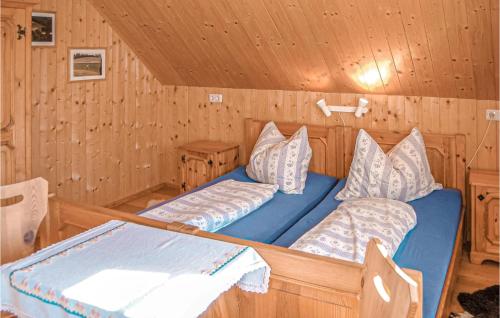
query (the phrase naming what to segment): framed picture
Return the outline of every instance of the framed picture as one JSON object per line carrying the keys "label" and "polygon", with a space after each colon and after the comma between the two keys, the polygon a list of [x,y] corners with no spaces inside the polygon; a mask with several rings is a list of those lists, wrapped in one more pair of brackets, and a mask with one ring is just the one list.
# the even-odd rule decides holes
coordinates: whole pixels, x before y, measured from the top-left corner
{"label": "framed picture", "polygon": [[32,12],[32,46],[55,46],[55,28],[56,18],[54,12]]}
{"label": "framed picture", "polygon": [[101,48],[89,49],[81,49],[73,48],[69,50],[69,81],[96,80],[100,80],[105,79],[106,59],[106,50]]}

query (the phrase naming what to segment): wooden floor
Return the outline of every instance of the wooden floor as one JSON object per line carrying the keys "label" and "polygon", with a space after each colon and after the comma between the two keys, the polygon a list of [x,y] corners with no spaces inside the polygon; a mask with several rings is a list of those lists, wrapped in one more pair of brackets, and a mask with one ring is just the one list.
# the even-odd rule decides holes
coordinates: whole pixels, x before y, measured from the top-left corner
{"label": "wooden floor", "polygon": [[165,185],[160,188],[156,189],[152,191],[148,191],[132,198],[129,201],[123,202],[118,205],[113,206],[109,206],[109,208],[125,212],[134,213],[142,210],[146,208],[150,202],[155,201],[164,201],[169,199],[179,194],[179,188]]}
{"label": "wooden floor", "polygon": [[[482,265],[474,265],[469,262],[468,253],[464,251],[458,275],[457,283],[452,293],[453,297],[453,301],[448,308],[448,312],[462,313],[463,311],[457,300],[457,295],[461,292],[472,292],[492,285],[499,284],[499,264],[492,262],[486,262]],[[165,186],[153,191],[147,192],[135,197],[128,201],[111,208],[126,212],[134,213],[139,211],[145,209],[152,200],[167,200],[179,194],[179,189]]]}
{"label": "wooden floor", "polygon": [[460,292],[466,292],[470,293],[499,283],[499,264],[494,262],[487,261],[480,265],[471,264],[469,260],[468,253],[464,251],[460,268],[458,272],[458,279],[454,289],[452,292],[453,300],[449,308],[449,312],[461,313],[464,311],[458,302],[457,297]]}

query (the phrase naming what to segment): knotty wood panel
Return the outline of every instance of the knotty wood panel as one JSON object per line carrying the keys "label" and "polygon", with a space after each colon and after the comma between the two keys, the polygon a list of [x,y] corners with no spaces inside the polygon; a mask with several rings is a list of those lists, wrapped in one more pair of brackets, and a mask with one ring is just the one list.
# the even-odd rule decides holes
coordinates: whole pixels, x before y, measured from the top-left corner
{"label": "knotty wood panel", "polygon": [[[55,11],[57,15],[56,32],[56,48],[37,47],[32,49],[33,66],[32,71],[32,135],[33,139],[32,164],[34,176],[42,176],[49,181],[50,191],[62,197],[82,202],[97,203],[106,203],[137,192],[160,183],[160,160],[162,153],[172,143],[165,143],[160,146],[163,139],[158,138],[164,130],[173,131],[168,121],[170,117],[162,107],[169,89],[162,86],[87,0],[43,0],[34,10]],[[105,47],[107,52],[107,64],[106,81],[68,82],[68,47]]]}
{"label": "knotty wood panel", "polygon": [[[364,96],[370,100],[369,111],[362,119],[357,119],[351,114],[342,114],[345,124],[356,128],[387,129],[397,131],[408,131],[415,126],[427,133],[466,134],[466,158],[470,159],[487,126],[484,109],[500,107],[497,101],[396,95],[384,95],[353,93],[325,93],[301,91],[216,88],[161,85],[106,21],[86,0],[43,0],[39,9],[57,12],[57,46],[53,48],[33,48],[32,99],[32,154],[33,176],[42,176],[49,181],[50,191],[63,198],[104,205],[163,182],[178,184],[178,161],[176,147],[191,141],[207,139],[244,143],[244,118],[296,122],[323,126],[342,125],[337,113],[327,119],[315,105],[318,99],[325,97],[330,104],[338,103],[356,105],[359,97]],[[107,47],[108,70],[106,81],[71,83],[67,81],[67,46]],[[492,123],[485,142],[472,166],[485,169],[498,169],[498,123]],[[406,92],[413,92],[418,83],[415,77],[409,76],[404,84]],[[223,93],[222,104],[209,104],[208,93]],[[389,43],[402,43],[397,32],[387,38]],[[384,21],[393,21],[393,15],[384,16]],[[240,146],[241,158],[246,158],[244,148]],[[400,61],[401,66],[411,62],[407,59]],[[382,38],[378,30],[371,30],[376,36]],[[291,69],[284,82],[296,71]],[[283,60],[284,56],[279,55],[274,61]],[[317,11],[317,7],[308,7],[311,12]],[[343,87],[354,93],[354,87]],[[253,2],[241,2],[251,7]],[[257,22],[248,20],[248,26]],[[410,53],[401,47],[400,51]],[[184,27],[177,23],[176,28]]]}
{"label": "knotty wood panel", "polygon": [[[356,119],[353,114],[341,114],[346,125],[359,128],[407,132],[416,126],[424,133],[465,134],[466,140],[466,162],[469,162],[489,123],[485,119],[485,110],[489,108],[499,108],[499,101],[480,101],[469,99],[458,99],[412,96],[401,96],[345,94],[294,91],[254,90],[175,87],[176,90],[187,91],[188,95],[183,104],[168,104],[178,115],[183,130],[175,133],[184,132],[184,138],[191,142],[204,138],[239,143],[242,161],[246,157],[243,134],[244,118],[296,122],[325,126],[342,125],[339,115],[335,113],[327,119],[314,103],[319,99],[325,97],[328,103],[341,103],[356,105],[358,97],[363,96],[370,101],[368,113],[362,118]],[[484,143],[471,166],[486,169],[498,169],[498,123],[492,122]],[[212,104],[208,102],[208,93],[223,93],[223,104]],[[176,158],[172,156],[167,156],[162,166],[175,166]],[[169,182],[176,183],[176,176],[169,173],[166,177]]]}
{"label": "knotty wood panel", "polygon": [[228,0],[150,0],[146,5],[140,0],[90,0],[122,37],[136,52],[163,84],[176,85],[266,89],[309,90],[327,92],[350,92],[499,100],[498,73],[498,0],[381,0],[377,1],[361,0],[279,0],[275,1],[251,0],[232,1]]}

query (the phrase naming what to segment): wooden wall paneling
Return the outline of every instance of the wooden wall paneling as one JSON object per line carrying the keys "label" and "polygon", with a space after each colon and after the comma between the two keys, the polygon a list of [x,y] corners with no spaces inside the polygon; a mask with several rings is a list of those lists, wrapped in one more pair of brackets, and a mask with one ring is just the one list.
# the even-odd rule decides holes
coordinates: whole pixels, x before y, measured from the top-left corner
{"label": "wooden wall paneling", "polygon": [[168,131],[169,127],[167,123],[168,91],[167,87],[163,86],[160,86],[158,112],[158,136],[159,148],[158,152],[159,168],[159,176],[161,182],[168,182],[169,176],[167,169],[168,165],[167,152],[168,138],[169,140]]}
{"label": "wooden wall paneling", "polygon": [[[301,66],[299,58],[295,52],[291,50],[292,42],[287,43],[283,36],[279,26],[279,22],[276,22],[264,1],[249,1],[245,1],[248,14],[253,19],[255,19],[257,26],[257,35],[258,39],[262,38],[264,41],[268,41],[269,47],[277,57],[279,66],[287,71],[284,73],[289,75],[291,79],[293,89],[304,89],[308,84],[309,77],[305,70],[301,69]],[[252,24],[252,28],[248,28],[247,24],[247,33],[251,33],[255,32]],[[233,4],[233,11],[239,10]],[[261,48],[266,49],[266,47]]]}
{"label": "wooden wall paneling", "polygon": [[144,167],[147,163],[147,151],[146,147],[147,139],[147,129],[145,124],[148,114],[147,115],[148,110],[146,96],[145,72],[143,66],[137,63],[136,82],[137,93],[136,97],[137,117],[138,120],[136,126],[138,133],[136,138],[137,158],[135,166],[135,170],[138,175],[138,181],[135,187],[139,189],[145,189],[147,182],[147,176],[144,172]]}
{"label": "wooden wall paneling", "polygon": [[[108,198],[113,197],[113,188],[111,176],[113,162],[112,161],[112,150],[113,118],[113,73],[112,60],[107,60],[106,73],[106,80],[103,89],[103,93],[100,97],[100,110],[101,108],[100,117],[102,129],[101,130],[101,149],[102,157],[106,158],[103,164],[103,169],[101,172],[101,188],[102,198]],[[103,31],[101,43],[107,49],[107,58],[113,58],[113,31],[107,26]]]}
{"label": "wooden wall paneling", "polygon": [[[340,105],[341,94],[335,93],[327,93],[329,94],[324,94],[324,96],[327,102],[327,104],[332,105]],[[331,114],[333,115],[325,119],[325,125],[328,126],[342,126],[342,122],[339,116],[339,114]],[[317,106],[315,102],[314,101],[310,107],[313,107],[317,109],[314,111],[318,111],[322,113],[320,115],[324,116],[321,111]],[[298,116],[299,118],[299,113]]]}
{"label": "wooden wall paneling", "polygon": [[[241,143],[243,139],[241,127],[244,118],[250,117],[265,120],[289,121],[323,126],[341,125],[338,113],[327,119],[315,104],[318,99],[325,98],[329,104],[357,105],[359,97],[364,96],[370,100],[369,113],[359,120],[352,114],[342,114],[346,124],[358,128],[375,128],[405,131],[417,126],[425,132],[463,132],[467,139],[467,160],[471,156],[487,124],[484,109],[498,107],[498,102],[408,95],[376,95],[356,93],[327,93],[299,91],[239,89],[205,87],[163,86],[98,12],[85,1],[42,0],[42,7],[58,11],[58,35],[56,48],[33,49],[33,59],[37,61],[32,74],[33,104],[33,166],[37,173],[49,179],[59,195],[69,199],[103,204],[162,182],[176,184],[178,174],[176,147],[187,142],[207,138]],[[323,29],[338,22],[340,29],[347,28],[347,19],[357,14],[359,20],[363,15],[353,9],[329,3],[327,12],[320,24],[312,26],[313,21],[291,18],[301,13],[308,16],[318,13],[322,3],[305,4],[302,0],[276,10],[288,16],[277,22],[275,14],[267,12],[272,3],[243,3],[250,10],[247,15],[235,11],[234,5],[219,3],[216,8],[205,7],[205,16],[214,9],[218,17],[227,11],[238,25],[227,26],[231,19],[209,22],[216,28],[214,36],[226,25],[229,39],[233,34],[244,35],[261,45],[257,51],[264,56],[274,56],[275,61],[292,62],[280,76],[297,79],[296,83],[304,83],[302,71],[291,67],[304,60],[297,52],[292,53],[287,40],[315,45],[313,38]],[[67,81],[67,46],[95,46],[107,48],[108,70],[104,81],[71,83]],[[422,27],[424,19],[418,15],[413,19],[403,11],[409,9],[402,5],[403,14],[388,9],[395,7],[393,1],[387,0],[373,6],[386,32],[389,25],[399,31],[387,40],[387,47],[382,49],[409,55],[411,50],[402,41],[404,33],[403,21],[417,20],[408,33],[420,37],[422,32],[413,28]],[[365,37],[358,34],[354,39],[336,33],[319,39],[340,43],[347,42],[333,53],[343,66],[357,60],[356,51],[364,49],[352,43]],[[499,126],[493,123],[486,143],[472,166],[495,169],[498,165],[497,153],[498,139],[494,134]],[[283,37],[277,25],[288,25],[310,31],[308,36],[297,41],[292,37]],[[413,75],[408,59],[403,72],[398,71],[398,76],[409,76],[414,83],[406,86],[418,91],[421,80],[418,72]],[[202,34],[185,20],[172,34],[180,35],[181,30],[189,30],[190,34]],[[208,101],[208,93],[223,93],[223,103],[211,105]],[[169,18],[168,25],[181,21],[182,17],[178,11],[174,18]],[[451,15],[446,21],[448,30],[456,23]],[[156,3],[156,9],[163,11],[168,4]],[[119,3],[112,3],[117,12],[123,13]],[[350,70],[360,69],[359,63],[351,63]],[[466,36],[466,31],[454,33],[456,37]],[[331,60],[323,59],[327,66],[332,68]],[[375,37],[381,37],[380,33],[369,33]],[[262,51],[266,48],[272,49],[272,53]],[[428,57],[422,55],[424,64]],[[452,5],[445,2],[443,8]],[[272,28],[264,28],[270,22]],[[225,42],[225,47],[229,49],[229,42]],[[491,13],[496,9],[490,5]],[[214,66],[205,67],[215,70]]]}
{"label": "wooden wall paneling", "polygon": [[301,7],[302,13],[307,21],[316,21],[316,23],[309,23],[310,32],[316,40],[318,48],[321,51],[328,69],[330,77],[323,78],[330,81],[325,83],[330,90],[339,91],[358,91],[360,88],[353,84],[351,79],[347,75],[343,68],[344,66],[340,56],[339,51],[341,48],[338,41],[333,32],[329,32],[330,28],[328,18],[328,12],[322,11],[320,6],[316,4],[318,1],[299,0],[297,4]]}
{"label": "wooden wall paneling", "polygon": [[[202,111],[203,117],[202,121],[207,121],[208,127],[208,133],[205,138],[199,138],[204,139],[217,140],[221,140],[224,133],[225,135],[225,128],[223,125],[223,119],[226,115],[222,103],[212,103],[208,102],[208,90],[200,91],[200,101],[203,105]],[[223,94],[226,91],[223,89],[218,89],[214,90],[210,90],[210,92]]]}
{"label": "wooden wall paneling", "polygon": [[176,86],[172,87],[168,87],[167,90],[168,96],[166,97],[168,101],[166,113],[167,124],[166,155],[166,166],[164,167],[168,172],[167,176],[168,178],[166,182],[177,185],[179,169],[178,165],[179,159],[177,153],[177,147],[188,142],[189,138],[188,133],[189,122],[188,105],[189,88],[181,86],[179,87]]}
{"label": "wooden wall paneling", "polygon": [[286,3],[286,4],[279,1],[276,2],[262,1],[266,7],[268,12],[283,40],[281,45],[285,46],[303,71],[307,85],[317,90],[331,89],[335,84],[322,52],[317,47],[317,43],[309,27],[310,23],[306,18],[303,12],[300,4],[297,0],[293,0]]}
{"label": "wooden wall paneling", "polygon": [[388,122],[388,97],[385,95],[372,95],[370,99],[370,105],[372,110],[371,115],[371,127],[366,124],[362,127],[370,127],[376,129],[388,129],[389,125]]}
{"label": "wooden wall paneling", "polygon": [[123,81],[122,81],[124,89],[123,100],[123,112],[122,137],[123,161],[121,164],[122,169],[120,171],[120,193],[124,194],[124,193],[140,191],[140,189],[135,189],[136,181],[137,180],[131,181],[138,175],[129,171],[134,171],[134,163],[136,138],[135,131],[135,84],[135,65],[132,59],[131,53],[124,44],[121,48],[121,64],[123,68]]}
{"label": "wooden wall paneling", "polygon": [[419,1],[422,12],[422,17],[424,29],[428,44],[430,55],[429,57],[432,62],[435,81],[437,87],[442,96],[453,97],[458,97],[457,80],[450,57],[451,56],[449,42],[443,39],[449,38],[446,32],[446,23],[443,17],[446,13],[443,8],[442,0],[429,0],[427,1]]}
{"label": "wooden wall paneling", "polygon": [[[237,57],[236,60],[243,65],[242,69],[247,69],[247,73],[240,74],[240,76],[245,76],[256,84],[253,85],[268,88],[272,87],[273,83],[282,81],[272,70],[274,66],[269,64],[269,61],[264,61],[258,52],[257,47],[252,42],[247,40],[247,34],[243,26],[237,19],[227,2],[220,2],[212,3],[205,1],[199,1],[202,5],[205,16],[211,17],[211,24],[205,25],[208,33],[213,33],[214,40],[224,45],[232,58]],[[234,46],[232,38],[238,38],[245,39],[240,46]]]}
{"label": "wooden wall paneling", "polygon": [[[203,69],[203,52],[193,44],[192,50],[189,50],[189,42],[182,38],[177,37],[177,33],[175,30],[179,27],[178,23],[182,23],[181,21],[173,22],[169,21],[173,18],[175,8],[178,9],[176,5],[171,3],[166,4],[159,1],[150,1],[144,11],[143,21],[148,21],[148,23],[140,23],[138,28],[142,28],[142,32],[146,34],[154,34],[159,33],[165,38],[166,44],[170,47],[175,47],[175,50],[172,50],[172,58],[169,62],[176,72],[184,77],[188,78],[190,82],[197,83],[199,78],[207,70]],[[162,6],[174,7],[166,14],[162,14]],[[128,5],[132,8],[140,1],[131,1]],[[151,41],[156,48],[158,43]]]}
{"label": "wooden wall paneling", "polygon": [[205,88],[193,87],[189,87],[188,90],[189,102],[186,106],[188,113],[188,121],[189,125],[193,127],[197,127],[197,129],[189,131],[188,140],[189,142],[198,140],[203,139],[207,139],[209,132],[209,119],[208,117],[209,111],[207,111],[208,103],[208,92]]}
{"label": "wooden wall paneling", "polygon": [[57,10],[63,14],[57,14],[56,31],[56,39],[57,43],[56,52],[58,59],[57,66],[57,113],[58,117],[57,144],[57,169],[56,173],[57,187],[56,194],[61,197],[72,198],[71,187],[72,178],[71,149],[71,131],[72,115],[71,111],[72,107],[71,90],[68,80],[69,77],[68,72],[67,45],[71,44],[72,32],[72,1],[57,0]]}
{"label": "wooden wall paneling", "polygon": [[151,183],[153,186],[161,183],[160,172],[159,172],[161,168],[159,160],[159,146],[160,142],[159,133],[159,110],[161,106],[161,84],[153,78],[151,73],[149,74],[154,91],[153,94],[152,106],[153,108],[151,124],[152,126],[151,144],[152,151],[151,166],[152,164],[151,173]]}
{"label": "wooden wall paneling", "polygon": [[[494,68],[492,40],[490,4],[488,0],[471,0],[465,2],[467,6],[468,21],[468,25],[471,29],[472,48],[472,61],[476,85],[477,95],[483,96],[483,99],[494,99],[498,94],[498,86],[495,87],[495,71],[497,74],[500,70]],[[487,82],[480,79],[489,78]]]}
{"label": "wooden wall paneling", "polygon": [[445,134],[453,134],[462,133],[458,128],[458,99],[445,98],[447,99],[440,99],[439,112],[439,119],[440,117],[439,125],[440,129],[439,132]]}
{"label": "wooden wall paneling", "polygon": [[[180,19],[189,19],[189,21],[204,21],[199,25],[192,25],[192,23],[185,23],[186,28],[196,41],[196,42],[201,40],[200,44],[205,52],[211,52],[211,56],[218,61],[224,61],[224,63],[218,67],[219,71],[211,76],[223,76],[231,88],[233,86],[238,86],[246,82],[253,83],[253,78],[249,76],[249,69],[245,69],[244,64],[240,63],[239,58],[244,58],[240,56],[231,56],[223,40],[218,37],[215,30],[216,24],[221,23],[220,20],[214,21],[210,14],[205,9],[204,1],[185,1],[178,2],[173,6],[173,11],[182,12]],[[209,43],[216,43],[219,45],[213,46]],[[186,49],[188,51],[192,50],[188,45]]]}
{"label": "wooden wall paneling", "polygon": [[[186,9],[180,9],[167,3],[162,6],[168,8],[168,12],[162,14],[162,18],[167,24],[167,28],[171,28],[171,37],[178,43],[184,44],[181,48],[180,52],[188,57],[192,52],[196,52],[195,56],[191,61],[199,61],[188,70],[197,77],[196,82],[199,83],[199,79],[204,78],[204,74],[212,74],[207,82],[214,83],[206,86],[221,86],[221,82],[231,82],[229,71],[224,60],[214,59],[211,55],[211,48],[204,33],[199,29],[192,27],[189,22],[193,17],[186,17],[182,14]],[[196,38],[199,41],[191,41]],[[208,61],[214,61],[209,64]]]}
{"label": "wooden wall paneling", "polygon": [[[466,138],[466,152],[467,164],[470,160],[476,147],[477,131],[477,112],[476,107],[478,101],[474,100],[458,99],[458,122],[457,124],[461,134],[464,134]],[[477,160],[472,161],[472,167],[476,167]]]}
{"label": "wooden wall paneling", "polygon": [[422,97],[417,97],[413,96],[411,97],[407,96],[404,103],[405,113],[405,126],[407,130],[416,127],[420,126],[422,110]]}
{"label": "wooden wall paneling", "polygon": [[443,9],[446,26],[446,32],[448,36],[448,43],[450,50],[451,62],[453,66],[454,74],[457,83],[458,97],[462,98],[476,95],[476,89],[474,79],[473,67],[470,61],[472,61],[471,52],[471,40],[470,29],[468,22],[466,4],[466,0],[443,0]]}
{"label": "wooden wall paneling", "polygon": [[[98,81],[90,81],[85,83],[86,94],[85,118],[86,128],[85,132],[86,146],[85,152],[86,160],[87,177],[85,186],[85,190],[87,194],[87,201],[96,202],[99,188],[98,181],[98,168],[99,162],[98,158],[99,148],[99,97],[100,87]],[[97,13],[94,8],[85,2],[86,8],[86,15],[88,22],[86,25],[86,43],[91,47],[99,47],[99,18]]]}
{"label": "wooden wall paneling", "polygon": [[[245,91],[233,89],[228,89],[227,91],[228,97],[225,103],[226,110],[231,115],[225,119],[225,125],[228,125],[227,129],[226,138],[221,139],[224,140],[222,141],[242,144],[244,140],[244,123],[244,118],[250,118],[252,113],[251,94],[247,94]],[[239,151],[240,164],[245,164],[246,152],[246,148],[240,146]],[[293,101],[289,102],[293,104]]]}
{"label": "wooden wall paneling", "polygon": [[[488,167],[493,170],[498,170],[498,152],[500,148],[499,146],[498,133],[498,122],[492,121],[490,127],[489,131],[477,156],[477,167]],[[485,113],[486,109],[499,109],[499,105],[498,102],[490,101],[478,101],[477,106],[477,137],[476,146],[480,143],[482,137],[488,126],[488,121],[486,120]]]}
{"label": "wooden wall paneling", "polygon": [[[86,1],[43,0],[38,10],[53,11],[57,12],[56,37],[57,43],[56,47],[32,48],[32,56],[36,61],[31,74],[33,96],[31,100],[33,128],[30,132],[34,141],[32,157],[34,171],[48,180],[52,191],[65,198],[94,203],[102,203],[126,194],[131,194],[148,184],[155,185],[160,181],[155,173],[146,173],[146,180],[141,184],[121,179],[136,178],[142,171],[135,168],[139,160],[135,153],[135,136],[120,133],[125,130],[124,124],[125,102],[134,115],[136,106],[140,99],[135,99],[135,71],[129,76],[128,56],[136,63],[143,65],[122,41],[90,3]],[[69,82],[67,75],[68,63],[67,56],[69,47],[107,47],[107,69],[106,80],[85,82]],[[153,78],[147,69],[143,68],[146,78],[141,84],[145,85],[147,110],[152,110],[145,118],[148,154],[143,165],[154,168],[157,148],[153,139],[155,126],[154,115],[156,111],[159,82]],[[114,146],[122,141],[134,149],[130,154]],[[134,132],[140,125],[135,126],[135,121],[131,128]],[[122,167],[117,167],[116,162],[124,162]],[[103,159],[113,157],[113,161]],[[127,83],[133,78],[132,85]],[[113,145],[114,139],[119,141]]]}
{"label": "wooden wall paneling", "polygon": [[405,98],[404,96],[388,96],[387,107],[388,105],[388,129],[392,131],[401,131],[405,130],[404,112],[405,110],[404,106]]}
{"label": "wooden wall paneling", "polygon": [[345,12],[342,12],[341,7],[342,3],[330,2],[323,2],[322,4],[316,3],[319,11],[324,5],[324,11],[323,15],[328,22],[330,30],[325,30],[325,32],[331,32],[332,28],[335,28],[339,32],[334,32],[336,40],[335,45],[338,49],[340,59],[342,62],[342,70],[346,72],[349,84],[356,86],[356,90],[349,90],[354,93],[363,91],[363,87],[357,82],[360,74],[364,71],[362,68],[367,66],[368,56],[364,56],[360,57],[357,50],[357,45],[356,41],[360,41],[361,39],[352,37],[353,27],[351,26],[351,22]]}
{"label": "wooden wall paneling", "polygon": [[[358,97],[361,95],[353,94],[341,94],[340,101],[340,105],[350,105],[354,106],[358,104]],[[358,122],[355,118],[352,113],[338,113],[343,116],[342,117],[346,126],[356,126]],[[368,114],[367,112],[367,116],[371,117],[372,115],[373,110],[371,107]],[[320,111],[319,115],[324,116],[321,111]],[[316,108],[319,110],[317,107]]]}
{"label": "wooden wall paneling", "polygon": [[[396,1],[390,0],[381,0],[376,2],[377,6],[371,10],[376,10],[377,17],[381,22],[381,28],[385,29],[385,34],[392,56],[392,62],[394,63],[401,88],[401,94],[406,95],[417,95],[420,91],[420,84],[415,69],[411,53],[408,44],[404,25],[401,17],[401,13]],[[375,2],[370,2],[371,4],[375,4]]]}
{"label": "wooden wall paneling", "polygon": [[244,34],[243,38],[248,38],[247,47],[251,47],[254,42],[255,44],[255,54],[258,54],[262,62],[268,69],[268,76],[272,76],[273,82],[285,86],[299,88],[298,83],[294,83],[294,79],[295,77],[291,68],[287,66],[284,60],[279,58],[278,54],[271,47],[275,44],[269,39],[265,37],[263,32],[260,28],[256,17],[252,15],[252,10],[249,9],[253,1],[243,1],[235,2],[231,1],[226,4],[234,17],[234,21],[230,21],[229,23],[234,23],[238,21],[237,25]]}
{"label": "wooden wall paneling", "polygon": [[499,71],[500,67],[499,62],[500,47],[499,49],[500,27],[499,23],[500,15],[500,8],[499,10],[500,5],[499,1],[495,0],[490,0],[491,17],[492,21],[491,25],[492,29],[492,42],[494,65],[495,89],[495,93],[494,100],[500,100],[499,92],[499,88],[500,84],[499,79]]}
{"label": "wooden wall paneling", "polygon": [[434,132],[438,132],[440,128],[440,99],[433,97],[422,97],[421,102],[422,107],[420,111],[421,113],[421,127],[423,132],[427,132],[431,133]]}
{"label": "wooden wall paneling", "polygon": [[[152,1],[146,7],[139,1],[91,0],[108,19],[117,31],[164,84],[210,87],[322,91],[347,93],[355,92],[438,97],[488,99],[498,98],[498,89],[494,84],[499,74],[493,67],[498,64],[497,54],[493,51],[497,46],[498,4],[490,0],[475,0],[467,3],[462,0],[429,0],[411,1],[385,0],[374,2],[341,0],[336,2],[294,0],[285,4],[280,1],[241,1],[237,3],[226,0],[211,2],[202,1],[172,2]],[[359,79],[360,72],[371,70],[375,73],[373,85],[363,85]],[[486,89],[477,89],[482,84]]]}
{"label": "wooden wall paneling", "polygon": [[426,61],[431,61],[429,49],[425,33],[425,29],[420,8],[418,1],[398,1],[405,30],[415,70],[417,72],[421,89],[427,92],[426,96],[439,96],[439,93],[436,81],[432,67],[433,66]]}
{"label": "wooden wall paneling", "polygon": [[[169,82],[183,83],[184,82],[169,61],[163,61],[160,63],[151,63],[145,56],[153,56],[155,60],[162,60],[160,52],[155,46],[154,41],[148,39],[148,33],[144,33],[138,22],[127,19],[128,14],[125,10],[116,5],[127,5],[127,2],[117,1],[104,2],[95,0],[87,0],[92,3],[99,12],[109,20],[117,22],[125,18],[126,21],[113,24],[113,30],[118,33],[122,38],[125,35],[133,41],[128,42],[141,42],[140,46],[134,47],[134,53],[141,57],[141,60],[148,65],[150,70],[156,70],[155,75],[162,79],[162,81]],[[128,30],[128,26],[133,26],[133,30]],[[134,10],[133,12],[138,12]]]}

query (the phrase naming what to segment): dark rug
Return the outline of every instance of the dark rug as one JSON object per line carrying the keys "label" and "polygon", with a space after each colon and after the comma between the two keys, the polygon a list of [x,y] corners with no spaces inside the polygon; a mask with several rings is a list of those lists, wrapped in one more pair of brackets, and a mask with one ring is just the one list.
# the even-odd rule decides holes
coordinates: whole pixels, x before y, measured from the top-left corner
{"label": "dark rug", "polygon": [[[471,294],[469,293],[460,293],[457,298],[461,306],[469,313],[474,317],[479,318],[496,318],[500,317],[499,310],[499,285],[495,285],[485,289],[477,291]],[[453,314],[449,317],[459,317],[459,315],[452,316]]]}

